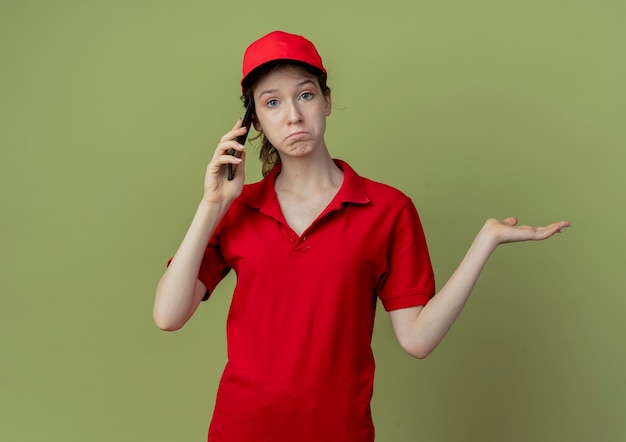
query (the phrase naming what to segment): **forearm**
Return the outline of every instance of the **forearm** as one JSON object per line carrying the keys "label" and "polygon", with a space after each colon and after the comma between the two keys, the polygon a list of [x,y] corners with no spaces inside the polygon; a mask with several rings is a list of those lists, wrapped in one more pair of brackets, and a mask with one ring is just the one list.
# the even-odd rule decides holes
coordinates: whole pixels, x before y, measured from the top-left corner
{"label": "forearm", "polygon": [[516,217],[510,217],[504,220],[489,219],[476,237],[461,263],[445,285],[424,307],[414,307],[390,312],[393,326],[399,341],[405,350],[412,355],[419,358],[427,356],[438,344],[452,326],[462,310],[479,276],[491,254],[499,244],[533,240],[543,240],[549,238],[571,224],[567,221],[559,221],[543,227],[518,226]]}
{"label": "forearm", "polygon": [[394,322],[394,327],[404,349],[410,354],[419,358],[425,357],[433,351],[450,329],[458,317],[467,301],[475,284],[489,257],[496,248],[497,243],[486,228],[483,228],[476,237],[460,264],[446,283],[434,297],[422,308],[418,308],[403,313],[403,317]]}
{"label": "forearm", "polygon": [[422,335],[427,341],[428,347],[435,347],[452,326],[464,307],[479,277],[487,262],[497,245],[487,231],[484,229],[479,232],[460,264],[446,283],[423,309],[418,316],[416,321],[417,335]]}
{"label": "forearm", "polygon": [[200,302],[197,292],[198,280],[198,274],[207,244],[228,206],[220,204],[210,204],[203,201],[198,208],[187,232],[170,264],[161,278],[157,287],[153,313],[154,320],[158,327],[165,330],[175,330],[183,326],[192,315]]}

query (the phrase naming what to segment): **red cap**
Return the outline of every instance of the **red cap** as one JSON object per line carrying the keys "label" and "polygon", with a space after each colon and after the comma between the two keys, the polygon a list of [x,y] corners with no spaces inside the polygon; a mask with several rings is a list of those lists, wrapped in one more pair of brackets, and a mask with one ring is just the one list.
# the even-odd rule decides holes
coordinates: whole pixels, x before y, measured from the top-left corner
{"label": "red cap", "polygon": [[326,73],[320,56],[312,42],[301,36],[280,31],[273,31],[250,44],[246,50],[243,58],[242,77],[241,83],[242,87],[245,79],[253,70],[266,63],[277,60],[292,60],[302,62],[311,66],[319,70],[323,73]]}

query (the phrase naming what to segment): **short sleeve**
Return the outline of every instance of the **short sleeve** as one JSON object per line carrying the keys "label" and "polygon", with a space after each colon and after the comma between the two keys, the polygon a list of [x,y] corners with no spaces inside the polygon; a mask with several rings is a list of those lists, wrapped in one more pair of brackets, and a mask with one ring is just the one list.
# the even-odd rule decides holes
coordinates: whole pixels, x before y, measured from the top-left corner
{"label": "short sleeve", "polygon": [[435,280],[425,236],[418,213],[412,201],[408,199],[407,203],[399,213],[396,221],[390,233],[387,261],[388,265],[388,270],[377,290],[378,296],[381,300],[386,311],[389,311],[426,304],[435,292]]}
{"label": "short sleeve", "polygon": [[226,263],[219,248],[219,235],[217,232],[210,241],[205,251],[199,271],[198,278],[205,286],[207,289],[207,294],[203,300],[208,299],[209,294],[213,292],[218,283],[229,273],[230,268]]}

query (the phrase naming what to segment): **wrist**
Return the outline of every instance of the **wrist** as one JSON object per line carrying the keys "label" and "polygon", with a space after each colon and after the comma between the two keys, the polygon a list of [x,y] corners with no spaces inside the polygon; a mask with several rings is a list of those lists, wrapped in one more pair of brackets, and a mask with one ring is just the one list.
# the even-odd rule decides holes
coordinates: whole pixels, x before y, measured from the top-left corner
{"label": "wrist", "polygon": [[490,219],[485,222],[485,223],[481,229],[476,237],[475,242],[479,245],[489,250],[490,252],[494,250],[502,241],[497,232],[497,229],[494,229],[494,220]]}
{"label": "wrist", "polygon": [[211,217],[217,217],[219,220],[223,217],[231,203],[231,201],[225,202],[209,201],[202,199],[198,207],[197,212],[205,215]]}

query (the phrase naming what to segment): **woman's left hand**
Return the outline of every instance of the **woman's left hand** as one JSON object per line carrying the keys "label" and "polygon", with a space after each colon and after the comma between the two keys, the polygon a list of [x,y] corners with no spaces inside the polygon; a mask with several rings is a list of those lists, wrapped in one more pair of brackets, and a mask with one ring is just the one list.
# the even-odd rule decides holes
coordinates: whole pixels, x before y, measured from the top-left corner
{"label": "woman's left hand", "polygon": [[497,244],[535,240],[543,240],[552,236],[556,233],[560,233],[562,229],[570,226],[569,221],[559,221],[546,226],[536,227],[523,225],[517,226],[518,221],[516,217],[510,217],[503,220],[489,219],[486,222],[482,230],[495,240]]}

